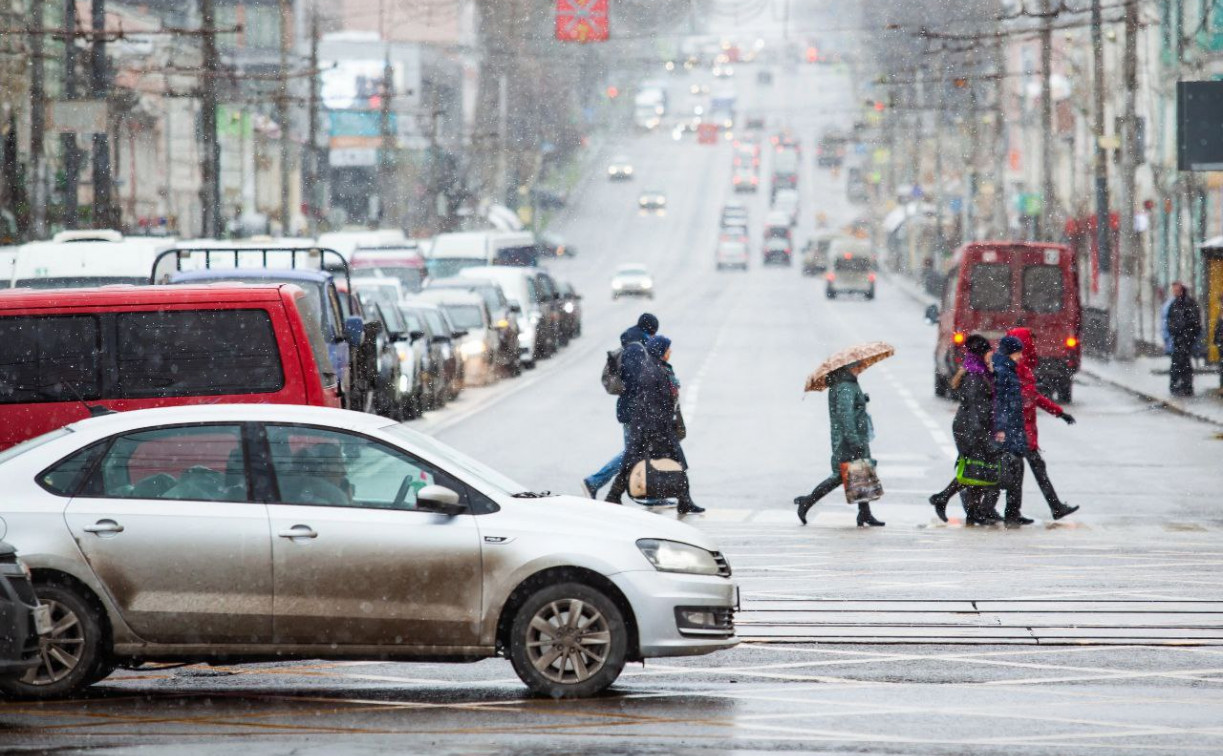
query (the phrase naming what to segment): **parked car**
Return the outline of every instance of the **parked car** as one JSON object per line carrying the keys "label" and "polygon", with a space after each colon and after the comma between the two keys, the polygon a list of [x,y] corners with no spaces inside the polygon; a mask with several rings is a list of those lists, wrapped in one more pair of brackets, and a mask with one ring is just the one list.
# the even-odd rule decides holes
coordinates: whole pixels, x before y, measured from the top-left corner
{"label": "parked car", "polygon": [[614,301],[623,296],[642,296],[652,299],[654,298],[654,281],[648,270],[644,265],[637,263],[631,263],[620,266],[616,271],[611,282],[612,296]]}
{"label": "parked car", "polygon": [[457,351],[457,339],[464,335],[455,329],[441,309],[434,304],[417,298],[405,301],[414,309],[424,324],[431,344],[436,346],[437,361],[440,366],[442,397],[444,402],[452,401],[459,396],[464,384],[463,363]]}
{"label": "parked car", "polygon": [[567,340],[579,337],[582,332],[582,297],[570,282],[562,282],[558,284],[561,296],[562,322],[562,330]]}
{"label": "parked car", "polygon": [[161,237],[141,237],[125,236],[114,230],[95,229],[62,231],[48,241],[39,241],[7,248],[0,258],[0,287],[49,288],[87,288],[117,284],[141,285],[148,282],[149,271],[159,254],[174,247],[174,241]]}
{"label": "parked car", "polygon": [[399,309],[408,330],[409,338],[407,343],[412,352],[412,359],[418,362],[420,382],[419,389],[414,400],[421,413],[444,406],[448,398],[446,368],[446,356],[443,347],[444,339],[436,338],[422,312],[409,303],[401,303]]}
{"label": "parked car", "polygon": [[[14,290],[0,292],[0,450],[99,412],[188,404],[211,404],[219,401],[340,406],[339,385],[310,295],[293,284],[87,288],[63,290]],[[360,330],[348,336],[357,341],[362,335]]]}
{"label": "parked car", "polygon": [[[15,547],[0,540],[0,680],[9,681],[26,679],[32,681],[38,677],[53,674],[53,669],[39,670],[40,665],[56,664],[65,656],[61,653],[48,653],[45,658],[42,653],[43,646],[49,642],[55,621],[62,620],[55,602],[41,603],[37,597],[32,583],[30,570],[18,556]],[[48,646],[56,651],[69,650],[60,646]]]}
{"label": "parked car", "polygon": [[346,259],[353,274],[366,276],[377,275],[396,279],[408,293],[419,291],[427,274],[424,257],[417,241],[409,239],[399,230],[384,229],[372,231],[340,231],[321,234],[318,241],[319,246],[336,250]]}
{"label": "parked car", "polygon": [[541,306],[546,315],[550,341],[555,345],[555,349],[566,346],[568,342],[568,335],[563,326],[564,317],[562,296],[558,282],[544,269],[535,269],[534,273]]}
{"label": "parked car", "polygon": [[[410,339],[406,322],[399,310],[399,281],[392,279],[372,279],[352,278],[352,284],[367,316],[380,323],[390,347],[382,356],[373,375],[374,411],[386,417],[401,419],[418,416],[423,409],[417,402],[419,395],[413,380],[416,360],[410,349],[403,349],[403,342]],[[369,280],[380,282],[390,282],[394,286],[364,285]]]}
{"label": "parked car", "polygon": [[525,368],[534,368],[537,359],[543,359],[554,353],[558,347],[549,318],[549,302],[544,300],[544,295],[539,288],[539,282],[532,269],[496,266],[465,269],[459,273],[460,277],[495,281],[501,286],[512,307],[516,305],[520,311],[516,314],[518,320],[520,361]]}
{"label": "parked car", "polygon": [[424,434],[378,416],[333,409],[222,404],[120,413],[82,421],[30,443],[0,463],[8,531],[34,572],[36,594],[61,606],[61,627],[71,628],[77,652],[56,668],[56,679],[0,680],[0,690],[25,698],[54,699],[77,694],[116,667],[150,661],[186,663],[313,659],[452,661],[504,655],[532,691],[555,698],[595,695],[613,683],[627,661],[714,652],[737,644],[732,617],[739,600],[728,563],[705,533],[679,522],[585,499],[537,494]]}
{"label": "parked car", "polygon": [[875,298],[875,279],[873,251],[868,241],[844,238],[833,241],[828,252],[828,263],[826,273],[826,298],[833,299],[843,293],[859,293],[869,300]]}
{"label": "parked car", "polygon": [[518,316],[521,310],[507,299],[501,286],[493,280],[461,277],[429,280],[426,290],[446,290],[469,291],[479,294],[484,300],[490,311],[498,338],[497,365],[502,371],[511,375],[518,375],[521,371]]}
{"label": "parked car", "polygon": [[465,385],[486,384],[496,380],[495,367],[499,341],[491,316],[484,299],[477,293],[453,289],[429,289],[416,298],[439,306],[454,327],[465,333],[457,339],[456,350],[462,362]]}
{"label": "parked car", "polygon": [[1033,360],[1039,388],[1063,403],[1071,402],[1073,379],[1081,364],[1080,339],[1081,317],[1080,289],[1072,250],[1065,245],[1024,242],[970,242],[956,251],[947,279],[941,308],[933,308],[939,326],[935,352],[935,391],[940,397],[949,393],[949,380],[961,363],[966,336],[975,332],[996,340],[1012,328],[1022,325],[1032,329],[1037,354],[1024,358]]}

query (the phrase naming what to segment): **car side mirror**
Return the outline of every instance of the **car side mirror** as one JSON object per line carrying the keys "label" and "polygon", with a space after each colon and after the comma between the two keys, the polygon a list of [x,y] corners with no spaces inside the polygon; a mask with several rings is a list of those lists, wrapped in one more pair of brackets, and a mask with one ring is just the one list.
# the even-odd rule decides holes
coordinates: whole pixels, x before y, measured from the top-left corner
{"label": "car side mirror", "polygon": [[509,306],[509,311],[516,315],[520,315],[523,311],[521,305],[517,303],[511,303]]}
{"label": "car side mirror", "polygon": [[451,335],[452,338],[457,339],[464,337],[468,335],[469,331],[465,330],[454,330]]}
{"label": "car side mirror", "polygon": [[435,335],[432,340],[433,343],[446,343],[451,341],[451,337],[444,335]]}
{"label": "car side mirror", "polygon": [[431,512],[450,517],[466,513],[466,508],[460,501],[459,494],[453,490],[439,485],[427,485],[418,491],[416,498],[416,509]]}
{"label": "car side mirror", "polygon": [[364,320],[359,316],[350,316],[344,319],[344,340],[348,342],[352,347],[359,347],[364,339]]}
{"label": "car side mirror", "polygon": [[409,338],[412,343],[424,337],[426,332],[419,330],[414,330],[409,332]]}
{"label": "car side mirror", "polygon": [[931,324],[935,323],[939,318],[940,314],[938,306],[934,304],[930,304],[925,311],[924,317],[927,322]]}

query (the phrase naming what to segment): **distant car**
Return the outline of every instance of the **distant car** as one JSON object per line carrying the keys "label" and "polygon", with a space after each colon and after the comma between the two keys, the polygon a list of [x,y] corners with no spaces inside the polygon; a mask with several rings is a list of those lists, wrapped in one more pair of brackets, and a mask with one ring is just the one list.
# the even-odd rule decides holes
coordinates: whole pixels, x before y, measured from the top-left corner
{"label": "distant car", "polygon": [[441,279],[431,279],[425,290],[454,290],[475,292],[483,297],[494,320],[494,326],[498,334],[499,341],[498,354],[498,364],[503,371],[511,375],[518,375],[521,371],[519,325],[517,316],[521,309],[511,303],[506,296],[500,284],[494,281],[463,277]]}
{"label": "distant car", "polygon": [[752,169],[748,167],[736,168],[732,176],[732,183],[735,192],[756,193],[759,182],[759,178],[756,172]]}
{"label": "distant car", "polygon": [[[58,605],[50,596],[46,602],[40,602],[32,583],[30,569],[18,558],[15,547],[0,540],[0,680],[29,683],[42,679],[51,680],[63,664],[63,652],[73,653],[72,637],[54,633],[56,622],[64,620]],[[41,653],[42,642],[39,637],[46,637],[48,653]]]}
{"label": "distant car", "polygon": [[766,265],[771,264],[775,264],[790,265],[792,261],[792,245],[789,239],[782,237],[771,237],[765,240],[763,248],[763,260]]}
{"label": "distant car", "polygon": [[581,303],[582,297],[570,282],[560,282],[559,287],[562,299],[562,318],[561,323],[563,332],[569,340],[580,336],[582,332],[582,310]]}
{"label": "distant car", "polygon": [[823,275],[827,269],[827,255],[833,236],[826,234],[821,234],[807,241],[801,251],[801,268],[803,276],[812,276]]}
{"label": "distant car", "polygon": [[479,293],[452,289],[425,289],[417,298],[438,305],[461,335],[456,336],[455,349],[463,365],[464,385],[488,384],[497,380],[496,367],[499,340],[492,316],[484,299]]}
{"label": "distant car", "polygon": [[789,217],[791,226],[797,226],[800,202],[798,192],[793,189],[781,189],[776,192],[773,199],[772,210],[779,213],[786,213]]}
{"label": "distant car", "polygon": [[724,239],[718,242],[715,253],[716,266],[719,271],[728,268],[736,268],[746,271],[749,266],[749,257],[750,253],[746,239],[741,241]]}
{"label": "distant car", "polygon": [[719,233],[719,241],[740,242],[746,244],[749,238],[748,228],[745,226],[724,226]]}
{"label": "distant car", "polygon": [[763,69],[757,72],[757,84],[765,86],[771,86],[773,83],[773,72],[767,69]]}
{"label": "distant car", "polygon": [[607,169],[609,180],[615,181],[628,180],[632,179],[634,172],[633,166],[629,159],[625,156],[618,156],[613,158],[609,164]]}
{"label": "distant car", "polygon": [[734,226],[747,226],[748,222],[748,211],[746,206],[742,201],[736,200],[732,200],[727,202],[723,207],[721,217],[721,224],[723,227]]}
{"label": "distant car", "polygon": [[712,69],[712,73],[715,78],[730,78],[734,76],[734,68],[729,65],[715,65]]}
{"label": "distant car", "polygon": [[611,283],[613,301],[623,296],[642,296],[652,299],[654,298],[654,285],[653,278],[644,265],[637,264],[627,264],[619,267],[613,277]]}
{"label": "distant car", "polygon": [[454,350],[453,337],[449,324],[435,305],[414,298],[401,303],[400,310],[413,333],[420,333],[427,351],[426,369],[427,385],[424,402],[424,409],[438,409],[457,396],[462,384],[461,364]]}
{"label": "distant car", "polygon": [[576,247],[559,234],[552,232],[545,232],[539,236],[537,243],[539,256],[547,258],[575,257],[577,253]]}
{"label": "distant car", "polygon": [[690,93],[694,95],[704,95],[709,94],[710,88],[708,84],[693,83],[689,89]]}
{"label": "distant car", "polygon": [[658,212],[666,209],[667,199],[663,191],[656,189],[649,189],[640,194],[638,200],[638,205],[641,210],[649,212]]}
{"label": "distant car", "polygon": [[835,299],[838,295],[846,293],[859,293],[869,300],[875,297],[875,277],[873,261],[869,244],[846,240],[832,245],[828,253],[829,263],[826,273],[826,295],[828,299]]}

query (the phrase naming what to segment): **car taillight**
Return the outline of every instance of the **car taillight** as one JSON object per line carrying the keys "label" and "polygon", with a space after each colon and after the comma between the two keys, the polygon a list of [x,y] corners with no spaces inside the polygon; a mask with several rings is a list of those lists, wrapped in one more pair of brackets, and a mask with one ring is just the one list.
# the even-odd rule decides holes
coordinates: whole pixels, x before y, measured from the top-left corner
{"label": "car taillight", "polygon": [[827,272],[829,273],[826,273],[826,279],[829,281],[834,281],[835,279],[835,273],[831,272]]}
{"label": "car taillight", "polygon": [[963,345],[966,339],[966,335],[962,332],[954,332],[952,339],[954,344],[958,346]]}
{"label": "car taillight", "polygon": [[1078,346],[1078,339],[1074,336],[1068,336],[1065,340],[1065,346],[1069,349],[1076,349]]}
{"label": "car taillight", "polygon": [[876,280],[876,276],[874,273],[870,273],[869,275],[868,273],[868,281],[874,283]]}

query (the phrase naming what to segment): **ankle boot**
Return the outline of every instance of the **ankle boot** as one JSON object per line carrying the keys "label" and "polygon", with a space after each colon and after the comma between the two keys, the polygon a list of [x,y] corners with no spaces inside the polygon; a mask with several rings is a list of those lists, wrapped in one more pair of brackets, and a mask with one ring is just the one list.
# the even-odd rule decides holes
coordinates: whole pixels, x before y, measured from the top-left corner
{"label": "ankle boot", "polygon": [[807,524],[806,516],[809,510],[813,507],[816,502],[811,496],[800,496],[794,498],[794,503],[797,508],[797,514],[800,521],[803,525]]}
{"label": "ankle boot", "polygon": [[867,526],[880,527],[887,523],[875,519],[872,513],[868,502],[859,502],[859,512],[857,520],[858,527],[863,527]]}
{"label": "ankle boot", "polygon": [[1059,502],[1054,504],[1050,507],[1053,519],[1055,520],[1059,520],[1077,511],[1081,507],[1077,506],[1070,506],[1064,503]]}
{"label": "ankle boot", "polygon": [[929,502],[934,508],[937,517],[944,523],[949,522],[945,511],[950,500],[943,498],[941,493],[935,494],[929,497]]}

